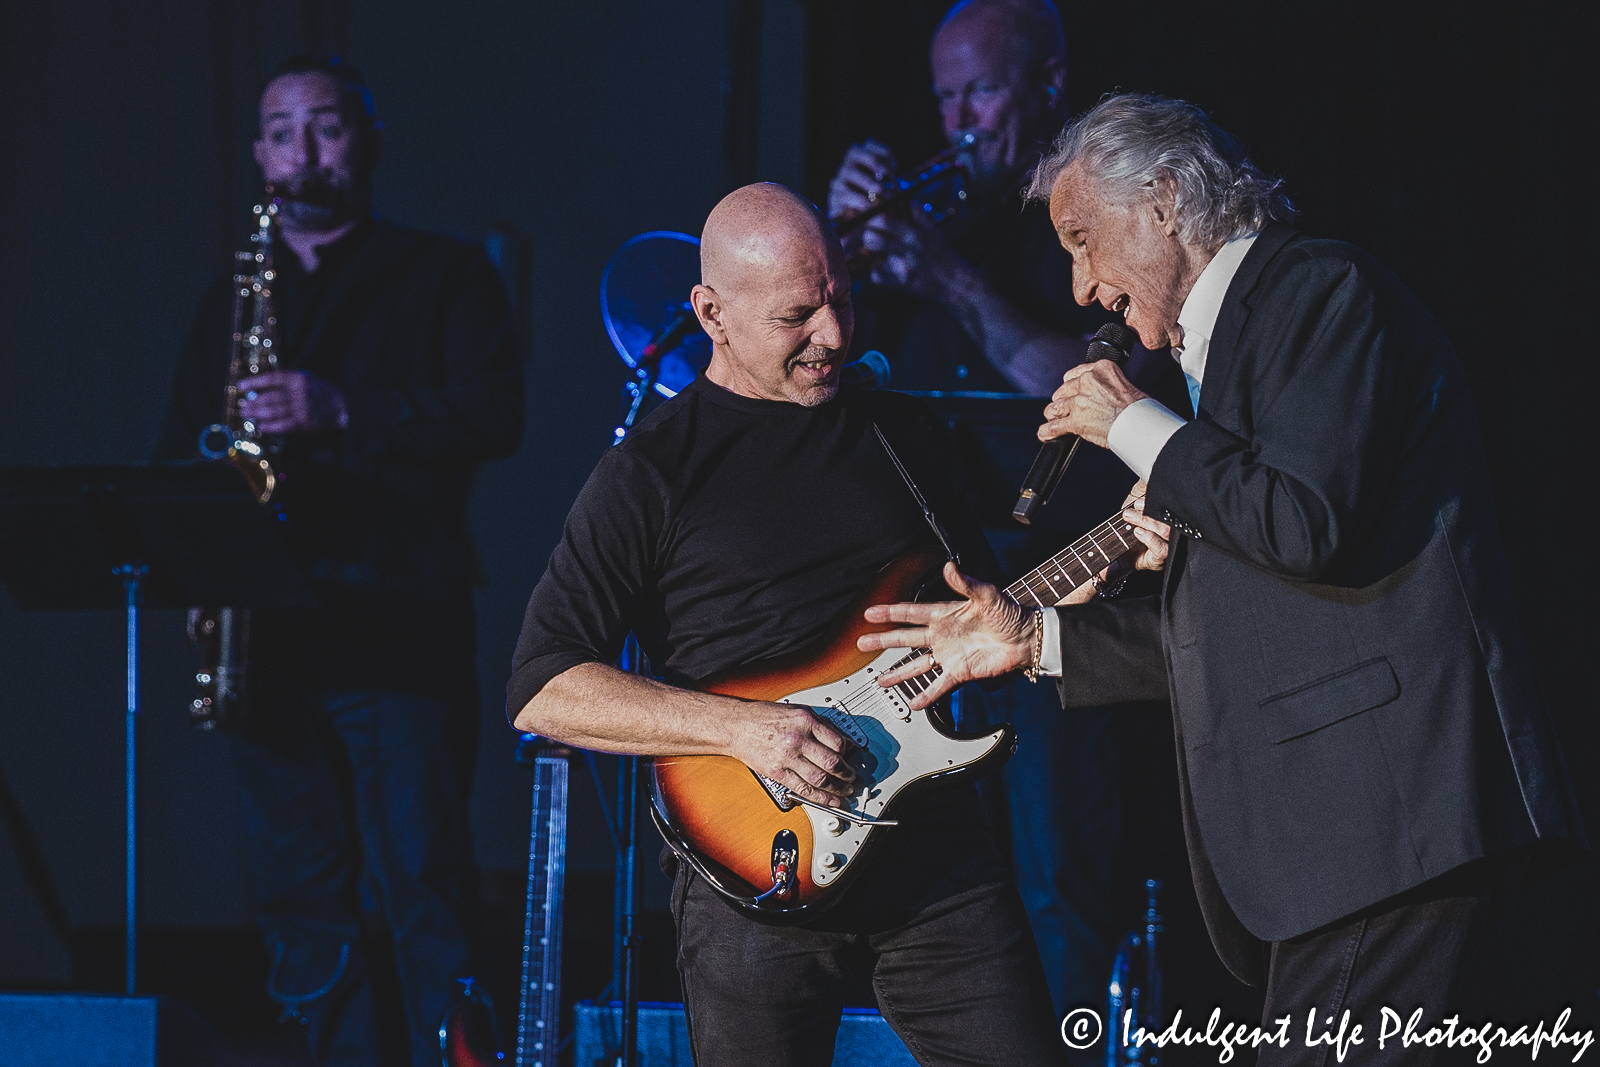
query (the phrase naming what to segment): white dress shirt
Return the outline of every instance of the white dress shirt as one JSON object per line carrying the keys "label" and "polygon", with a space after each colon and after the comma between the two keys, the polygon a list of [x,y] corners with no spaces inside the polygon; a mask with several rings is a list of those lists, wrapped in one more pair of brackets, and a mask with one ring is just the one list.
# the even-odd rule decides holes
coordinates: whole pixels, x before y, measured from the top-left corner
{"label": "white dress shirt", "polygon": [[[1199,399],[1210,341],[1228,288],[1257,234],[1225,242],[1202,271],[1185,300],[1177,319],[1182,341],[1171,350],[1184,372],[1194,413],[1198,414]],[[1148,396],[1127,407],[1114,420],[1108,432],[1108,447],[1143,480],[1148,480],[1159,452],[1186,420]],[[1040,665],[1042,674],[1056,678],[1061,672],[1059,624],[1055,608],[1042,609],[1043,637]]]}

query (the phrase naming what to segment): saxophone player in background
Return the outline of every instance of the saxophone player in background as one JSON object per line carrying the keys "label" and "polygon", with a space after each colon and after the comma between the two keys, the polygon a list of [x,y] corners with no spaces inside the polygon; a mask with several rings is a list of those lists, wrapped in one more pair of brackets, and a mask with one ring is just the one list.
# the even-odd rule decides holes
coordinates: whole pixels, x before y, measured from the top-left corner
{"label": "saxophone player in background", "polygon": [[[277,66],[260,96],[254,157],[282,200],[272,292],[279,352],[277,368],[247,379],[238,413],[279,444],[272,456],[287,541],[320,603],[314,610],[253,613],[250,715],[228,738],[239,785],[241,833],[271,967],[268,992],[303,1033],[317,1064],[438,1063],[438,1030],[456,977],[472,973],[476,884],[466,812],[479,720],[466,502],[475,465],[513,452],[523,429],[524,393],[511,313],[502,283],[483,251],[461,241],[404,227],[373,215],[370,180],[384,143],[364,78],[349,64],[298,56]],[[221,277],[203,298],[183,352],[160,448],[161,459],[193,459],[198,435],[222,413],[229,371],[233,286]],[[404,1011],[375,1010],[373,968],[392,957]],[[401,1018],[406,1032],[380,1032],[379,1019]],[[390,945],[374,954],[370,931],[381,928]]]}

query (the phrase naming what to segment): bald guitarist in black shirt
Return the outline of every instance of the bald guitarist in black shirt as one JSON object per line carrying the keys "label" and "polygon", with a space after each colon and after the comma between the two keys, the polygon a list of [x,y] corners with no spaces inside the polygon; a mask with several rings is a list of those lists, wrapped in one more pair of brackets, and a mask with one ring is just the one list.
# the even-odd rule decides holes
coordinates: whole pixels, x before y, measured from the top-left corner
{"label": "bald guitarist in black shirt", "polygon": [[[603,459],[569,515],[565,534],[531,599],[508,696],[517,727],[585,747],[650,756],[703,754],[733,757],[809,801],[837,807],[855,786],[845,734],[803,707],[692,690],[730,669],[786,662],[825,639],[882,567],[909,552],[938,552],[938,543],[871,427],[887,435],[972,566],[989,558],[949,481],[942,432],[915,400],[838,385],[853,323],[847,275],[836,239],[812,206],[781,186],[738,189],[707,220],[702,245],[703,280],[690,299],[714,346],[706,375],[661,407]],[[773,926],[747,918],[683,863],[672,896],[691,1037],[699,1064],[831,1063],[847,970],[871,976],[884,1015],[922,1063],[1055,1064],[1065,1062],[1044,979],[1019,900],[993,847],[971,786],[952,787],[904,814],[842,904],[808,926]],[[609,665],[630,628],[668,684],[622,673]]]}

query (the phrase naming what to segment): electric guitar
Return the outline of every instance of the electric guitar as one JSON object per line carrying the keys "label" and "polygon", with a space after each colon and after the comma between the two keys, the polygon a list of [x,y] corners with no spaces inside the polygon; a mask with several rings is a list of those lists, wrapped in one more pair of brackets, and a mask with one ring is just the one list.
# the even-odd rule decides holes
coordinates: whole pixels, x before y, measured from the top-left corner
{"label": "electric guitar", "polygon": [[[518,746],[517,762],[533,766],[534,778],[520,1000],[514,1061],[515,1067],[557,1067],[559,1046],[562,907],[568,819],[569,749],[542,737],[524,733]],[[473,978],[458,979],[460,988],[440,1028],[442,1067],[505,1067],[508,1057],[498,1048],[488,999]]]}
{"label": "electric guitar", "polygon": [[545,739],[524,735],[524,748],[532,747],[535,776],[520,1003],[514,1067],[556,1067],[559,1045],[560,985],[564,875],[567,834],[568,778],[570,749]]}
{"label": "electric guitar", "polygon": [[[652,815],[671,848],[717,891],[755,917],[778,923],[804,923],[837,903],[884,833],[893,833],[893,816],[933,782],[980,776],[1004,764],[1015,747],[1015,732],[1005,723],[987,732],[957,733],[941,725],[935,707],[913,712],[908,703],[931,685],[940,668],[886,689],[876,682],[882,674],[928,653],[927,649],[863,653],[855,647],[858,636],[893,628],[894,624],[867,624],[861,612],[871,604],[909,601],[938,580],[942,560],[934,553],[917,553],[889,563],[843,617],[835,631],[804,652],[758,670],[729,673],[701,687],[706,691],[733,697],[804,705],[855,743],[846,757],[857,776],[857,788],[840,810],[811,803],[729,756],[708,755],[656,757],[652,762]],[[1006,593],[1025,605],[1052,606],[1139,544],[1120,512],[1006,588]]]}

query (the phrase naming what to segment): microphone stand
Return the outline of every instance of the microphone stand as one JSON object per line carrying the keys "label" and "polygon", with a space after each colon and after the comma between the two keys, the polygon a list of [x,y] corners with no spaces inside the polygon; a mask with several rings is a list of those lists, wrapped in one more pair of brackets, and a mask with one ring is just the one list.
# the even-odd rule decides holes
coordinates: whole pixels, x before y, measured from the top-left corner
{"label": "microphone stand", "polygon": [[125,742],[125,993],[132,998],[137,991],[139,954],[138,829],[138,776],[137,771],[139,708],[138,676],[139,660],[139,609],[142,598],[142,584],[148,573],[148,567],[130,562],[114,568],[114,574],[124,582],[126,603],[126,695]]}
{"label": "microphone stand", "polygon": [[674,349],[690,331],[699,332],[699,327],[688,304],[684,304],[674,317],[643,349],[634,365],[635,378],[627,387],[633,399],[622,424],[614,430],[613,445],[620,443],[637,419],[644,403],[652,391],[658,374],[661,357]]}
{"label": "microphone stand", "polygon": [[[619,906],[613,929],[620,935],[620,974],[616,977],[621,993],[621,1051],[616,1063],[621,1067],[639,1067],[638,1026],[638,976],[642,937],[638,926],[639,894],[638,860],[641,788],[644,763],[637,755],[619,759],[618,792],[618,817],[624,845],[617,877],[617,902]],[[644,660],[635,637],[631,633],[625,644],[621,665],[623,670],[646,675]]]}
{"label": "microphone stand", "polygon": [[[621,995],[621,1049],[615,1063],[618,1067],[639,1067],[638,1026],[638,973],[642,938],[638,926],[639,896],[638,859],[642,762],[636,755],[618,759],[618,830],[623,846],[616,875],[614,920],[614,967],[613,986]],[[621,424],[614,429],[613,446],[621,443],[634,425],[654,385],[660,361],[642,359],[636,367],[634,380],[627,385],[632,400]],[[648,674],[637,638],[631,633],[627,636],[619,665],[622,670],[638,674]]]}

